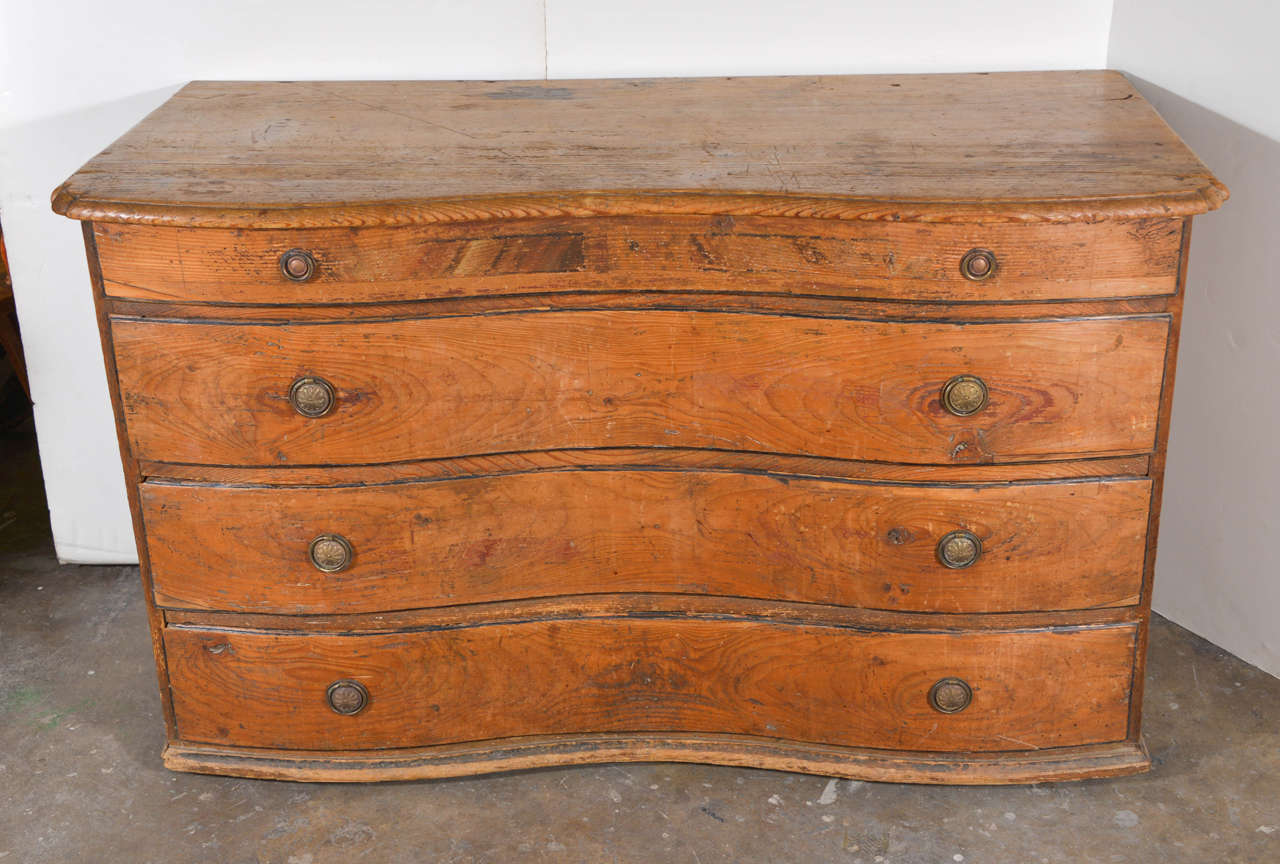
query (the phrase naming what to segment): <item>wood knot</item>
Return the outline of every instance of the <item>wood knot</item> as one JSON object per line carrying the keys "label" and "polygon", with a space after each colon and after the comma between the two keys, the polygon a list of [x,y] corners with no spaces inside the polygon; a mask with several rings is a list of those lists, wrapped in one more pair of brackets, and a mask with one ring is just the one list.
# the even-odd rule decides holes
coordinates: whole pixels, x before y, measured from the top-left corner
{"label": "wood knot", "polygon": [[890,543],[894,545],[903,545],[911,542],[914,538],[910,531],[904,527],[894,527],[887,532],[887,538]]}

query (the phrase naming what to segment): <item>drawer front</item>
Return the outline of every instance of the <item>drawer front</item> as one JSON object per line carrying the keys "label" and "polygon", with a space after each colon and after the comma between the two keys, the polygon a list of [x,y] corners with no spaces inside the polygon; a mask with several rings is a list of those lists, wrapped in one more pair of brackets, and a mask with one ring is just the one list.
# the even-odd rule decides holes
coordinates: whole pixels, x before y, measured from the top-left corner
{"label": "drawer front", "polygon": [[[760,622],[616,618],[531,622],[371,635],[309,635],[170,628],[163,634],[179,737],[184,741],[255,747],[336,750],[418,746],[542,734],[671,731],[740,734],[837,745],[931,751],[1004,751],[1102,743],[1125,738],[1136,626],[992,633],[890,633]],[[931,705],[930,695],[939,681],[961,679],[936,698],[946,708],[964,705],[963,685],[971,694],[967,707],[947,714]],[[353,714],[338,714],[329,703],[330,687],[339,682],[356,682],[364,691],[342,684],[333,701]]]}
{"label": "drawer front", "polygon": [[[1169,324],[1166,316],[978,324],[900,323],[693,311],[544,311],[540,312],[340,324],[248,325],[115,319],[111,325],[125,419],[134,457],[148,460],[227,465],[361,464],[498,452],[619,446],[707,448],[925,464],[1000,462],[1144,452],[1153,448]],[[942,406],[943,385],[966,374],[985,381],[987,400],[976,412],[960,417]],[[319,377],[332,387],[332,407],[321,417],[306,416],[289,400],[293,382]]]}
{"label": "drawer front", "polygon": [[[143,483],[141,500],[156,602],[167,607],[290,614],[369,612],[553,596],[618,592],[665,592],[733,596],[919,612],[994,612],[1052,610],[1135,604],[1140,594],[1151,486],[1147,478],[958,487],[886,485],[715,472],[589,469],[371,486],[303,489]],[[976,560],[952,557],[945,567],[938,550],[945,537],[970,542],[960,531],[977,537]],[[336,534],[328,549],[337,559],[312,551],[313,541]]]}
{"label": "drawer front", "polygon": [[[484,224],[250,231],[95,224],[94,231],[107,295],[122,298],[228,303],[360,303],[448,297],[576,291],[680,290],[933,301],[1073,300],[1168,295],[1175,292],[1183,225],[1180,219],[1029,225],[964,225],[788,219],[677,216],[658,218],[613,218],[512,221],[493,229]],[[965,255],[974,248],[994,254],[995,270],[977,280],[961,271]],[[281,257],[294,249],[307,253],[311,261],[295,260],[294,279],[282,270]]]}

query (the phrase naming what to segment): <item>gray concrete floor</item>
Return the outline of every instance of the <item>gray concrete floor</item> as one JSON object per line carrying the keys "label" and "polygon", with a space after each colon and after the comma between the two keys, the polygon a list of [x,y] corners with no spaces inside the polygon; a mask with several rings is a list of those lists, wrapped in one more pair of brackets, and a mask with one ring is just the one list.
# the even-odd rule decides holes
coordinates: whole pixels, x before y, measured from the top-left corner
{"label": "gray concrete floor", "polygon": [[944,788],[839,781],[766,771],[669,764],[599,766],[527,772],[473,779],[357,786],[289,783],[174,774],[159,764],[163,733],[137,568],[61,566],[54,560],[29,424],[0,435],[0,832],[0,862],[273,862],[303,864],[334,862],[855,862],[897,864],[970,862],[1280,862],[1280,682],[1163,619],[1154,625],[1146,704],[1146,732],[1157,765],[1148,775],[1110,780],[1000,788]]}

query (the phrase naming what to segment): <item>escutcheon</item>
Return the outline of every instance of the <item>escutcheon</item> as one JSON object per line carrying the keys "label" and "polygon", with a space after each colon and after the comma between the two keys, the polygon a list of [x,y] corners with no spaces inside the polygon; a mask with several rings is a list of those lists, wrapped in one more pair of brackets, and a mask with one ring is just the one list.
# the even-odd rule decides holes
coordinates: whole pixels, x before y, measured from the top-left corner
{"label": "escutcheon", "polygon": [[980,538],[968,530],[960,529],[948,533],[942,537],[937,546],[937,556],[940,562],[945,566],[952,569],[963,569],[973,565],[980,558],[982,551],[982,544]]}
{"label": "escutcheon", "polygon": [[936,682],[930,690],[928,698],[931,706],[940,713],[953,714],[962,711],[970,705],[972,700],[972,689],[964,680],[953,677],[947,677]]}
{"label": "escutcheon", "polygon": [[331,573],[341,572],[349,566],[353,557],[353,547],[343,536],[335,534],[318,535],[309,545],[309,557],[314,566],[322,572]]}
{"label": "escutcheon", "polygon": [[357,714],[365,708],[369,700],[368,690],[360,682],[348,679],[333,682],[327,689],[326,698],[330,707],[335,713],[346,716],[352,716]]}
{"label": "escutcheon", "polygon": [[941,402],[945,410],[956,416],[966,416],[974,414],[986,406],[988,399],[988,388],[981,378],[971,375],[959,375],[951,378],[944,384],[941,394]]}
{"label": "escutcheon", "polygon": [[317,262],[312,254],[302,249],[291,249],[281,255],[279,261],[280,272],[288,279],[297,282],[305,282],[313,278],[317,270]]}
{"label": "escutcheon", "polygon": [[971,281],[982,281],[992,276],[997,268],[997,261],[994,253],[987,249],[975,248],[970,250],[962,257],[960,267],[963,276]]}
{"label": "escutcheon", "polygon": [[323,378],[309,376],[296,379],[289,388],[288,399],[297,413],[305,417],[314,418],[322,417],[330,412],[336,402],[336,393],[332,385]]}

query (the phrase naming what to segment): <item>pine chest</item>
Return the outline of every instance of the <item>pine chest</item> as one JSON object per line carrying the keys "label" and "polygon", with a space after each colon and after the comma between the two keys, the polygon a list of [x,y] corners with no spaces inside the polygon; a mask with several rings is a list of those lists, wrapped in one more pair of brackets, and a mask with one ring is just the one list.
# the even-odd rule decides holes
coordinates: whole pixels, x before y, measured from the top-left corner
{"label": "pine chest", "polygon": [[905,782],[994,783],[1094,777],[1146,768],[1139,722],[1156,534],[1191,217],[1219,206],[1227,192],[1117,72],[976,75],[532,82],[193,83],[57,189],[54,210],[83,222],[168,727],[167,765],[180,770],[311,780],[404,779],[622,759],[701,761]]}

